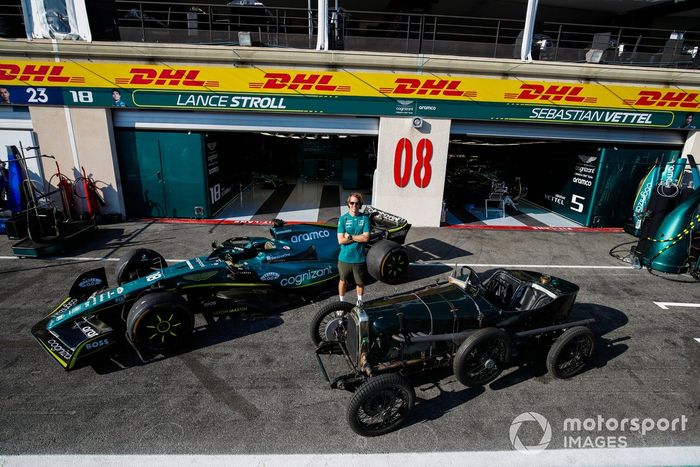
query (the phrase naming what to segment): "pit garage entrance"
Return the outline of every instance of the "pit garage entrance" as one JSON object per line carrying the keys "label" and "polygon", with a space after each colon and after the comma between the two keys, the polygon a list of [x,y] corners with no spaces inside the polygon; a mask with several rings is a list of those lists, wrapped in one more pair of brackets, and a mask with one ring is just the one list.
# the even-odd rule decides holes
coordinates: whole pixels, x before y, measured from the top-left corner
{"label": "pit garage entrance", "polygon": [[324,221],[337,217],[346,209],[344,201],[351,191],[360,191],[371,202],[372,175],[376,164],[378,118],[285,115],[236,114],[131,111],[115,111],[114,122],[121,176],[128,217],[157,217],[212,218],[242,221],[267,221],[276,218],[292,221]]}
{"label": "pit garage entrance", "polygon": [[679,157],[684,140],[683,133],[666,130],[645,131],[604,128],[582,128],[565,126],[503,123],[497,125],[475,122],[452,122],[444,198],[446,207],[444,222],[449,225],[479,224],[542,227],[622,227],[631,214],[632,205],[639,183],[655,162],[666,163]]}

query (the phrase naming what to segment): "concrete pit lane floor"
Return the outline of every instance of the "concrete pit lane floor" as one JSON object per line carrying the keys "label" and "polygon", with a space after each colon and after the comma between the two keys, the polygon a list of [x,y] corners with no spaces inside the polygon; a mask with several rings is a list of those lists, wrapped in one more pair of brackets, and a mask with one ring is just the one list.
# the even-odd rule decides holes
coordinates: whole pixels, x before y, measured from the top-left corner
{"label": "concrete pit lane floor", "polygon": [[[116,260],[134,248],[152,248],[171,261],[209,253],[211,241],[246,235],[267,236],[267,226],[133,222],[101,226],[96,235],[57,258],[19,259],[11,254],[12,239],[0,238],[0,308],[4,324],[0,328],[2,380],[0,395],[0,453],[3,462],[23,462],[13,455],[81,456],[108,455],[274,455],[317,454],[332,462],[334,454],[432,453],[421,458],[428,463],[456,451],[472,451],[475,457],[454,457],[451,462],[487,460],[490,453],[505,463],[581,463],[583,458],[595,463],[596,457],[582,457],[575,451],[585,448],[604,463],[614,463],[620,447],[626,447],[632,464],[656,459],[647,448],[670,447],[662,455],[671,463],[687,463],[688,456],[700,463],[700,384],[700,287],[686,276],[658,277],[611,257],[607,252],[616,245],[635,240],[627,234],[604,232],[473,230],[412,228],[406,241],[411,261],[409,281],[395,287],[375,282],[367,286],[365,301],[429,284],[446,276],[454,265],[468,264],[481,274],[499,267],[531,269],[566,279],[581,286],[571,318],[596,318],[597,349],[591,368],[570,380],[554,380],[543,368],[543,359],[509,369],[483,389],[464,388],[447,370],[416,379],[417,404],[404,427],[375,439],[356,436],[344,420],[351,393],[328,389],[319,370],[308,334],[309,322],[317,309],[335,297],[270,316],[235,316],[206,331],[195,333],[189,351],[143,364],[133,357],[122,356],[121,366],[104,364],[66,372],[33,340],[29,329],[63,299],[78,273],[104,265],[113,283]],[[551,437],[539,459],[515,451],[512,430],[523,447],[541,444],[545,432],[539,423],[525,423],[519,416],[529,413],[541,414],[551,429]],[[644,429],[631,429],[631,419],[650,420]],[[545,457],[561,452],[563,457]]]}

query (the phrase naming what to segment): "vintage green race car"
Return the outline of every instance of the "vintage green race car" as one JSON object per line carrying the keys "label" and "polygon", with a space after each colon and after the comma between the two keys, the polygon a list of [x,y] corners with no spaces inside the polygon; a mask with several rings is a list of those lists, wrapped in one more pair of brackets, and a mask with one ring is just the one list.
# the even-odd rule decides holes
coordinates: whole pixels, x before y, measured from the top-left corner
{"label": "vintage green race car", "polygon": [[[421,289],[367,302],[360,308],[341,302],[330,303],[318,311],[311,324],[311,336],[323,375],[332,387],[355,391],[347,410],[347,420],[353,431],[364,436],[376,436],[394,430],[404,422],[413,406],[415,398],[414,390],[406,376],[438,367],[451,367],[458,381],[468,386],[481,386],[493,381],[509,364],[514,354],[530,355],[537,346],[548,350],[547,366],[551,374],[558,378],[568,378],[582,370],[591,356],[594,348],[594,335],[587,326],[593,319],[568,322],[568,316],[580,288],[571,282],[532,271],[499,269],[482,283],[477,274],[465,265],[460,274],[452,274],[448,279]],[[321,355],[342,355],[351,371],[331,379]]]}
{"label": "vintage green race car", "polygon": [[[169,266],[161,255],[151,250],[137,249],[119,261],[116,275],[117,287],[109,287],[104,267],[79,275],[62,303],[32,328],[32,333],[42,346],[60,365],[69,370],[104,354],[117,343],[127,341],[145,358],[152,355],[172,353],[183,348],[193,330],[195,313],[202,313],[211,318],[238,312],[261,312],[290,308],[337,286],[337,259],[338,255],[337,226],[332,224],[287,224],[278,220],[270,230],[271,237],[236,237],[216,245],[209,255],[197,257]],[[401,281],[408,269],[408,254],[402,245],[410,226],[406,220],[366,205],[365,209],[372,219],[371,239],[367,256],[368,272],[376,279],[390,283]]]}

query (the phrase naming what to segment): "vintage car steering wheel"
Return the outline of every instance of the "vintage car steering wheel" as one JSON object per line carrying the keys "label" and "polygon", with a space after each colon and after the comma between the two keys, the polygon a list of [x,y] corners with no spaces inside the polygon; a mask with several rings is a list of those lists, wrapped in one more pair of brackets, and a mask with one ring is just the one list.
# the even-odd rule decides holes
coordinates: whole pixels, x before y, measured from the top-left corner
{"label": "vintage car steering wheel", "polygon": [[461,266],[460,275],[464,276],[465,268],[468,272],[468,275],[465,281],[467,284],[476,287],[480,288],[484,285],[478,275],[471,267],[465,265]]}

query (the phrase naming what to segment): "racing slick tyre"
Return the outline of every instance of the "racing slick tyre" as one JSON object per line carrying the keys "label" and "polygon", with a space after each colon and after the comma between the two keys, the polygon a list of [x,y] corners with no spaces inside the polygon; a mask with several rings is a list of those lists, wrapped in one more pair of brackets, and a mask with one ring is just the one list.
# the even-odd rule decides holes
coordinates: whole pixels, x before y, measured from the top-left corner
{"label": "racing slick tyre", "polygon": [[557,338],[547,354],[546,365],[548,370],[553,377],[560,379],[564,379],[569,378],[580,372],[586,366],[592,355],[594,348],[595,337],[592,331],[588,328],[584,326],[577,326],[567,330]]}
{"label": "racing slick tyre", "polygon": [[341,318],[347,314],[355,306],[350,303],[337,301],[326,305],[321,308],[312,319],[310,330],[311,340],[316,347],[323,341],[338,341],[338,335],[336,331],[340,331],[339,327],[341,324]]}
{"label": "racing slick tyre", "polygon": [[472,387],[485,385],[497,378],[503,370],[510,359],[511,347],[509,338],[504,331],[494,328],[483,328],[470,335],[458,348],[453,364],[453,371],[458,381],[464,385]]}
{"label": "racing slick tyre", "polygon": [[402,424],[413,407],[415,399],[414,389],[400,374],[384,374],[370,379],[355,392],[349,404],[347,411],[347,420],[352,430],[359,435],[368,437],[382,435],[392,431]]}
{"label": "racing slick tyre", "polygon": [[167,267],[167,263],[162,255],[152,250],[140,248],[130,252],[125,256],[121,258],[117,265],[116,273],[118,285],[129,282],[161,269]]}
{"label": "racing slick tyre", "polygon": [[389,284],[396,284],[400,282],[407,273],[409,264],[407,251],[404,247],[395,242],[385,239],[378,242],[370,247],[366,259],[368,272],[373,278]]}
{"label": "racing slick tyre", "polygon": [[193,331],[194,319],[187,303],[181,296],[168,292],[154,292],[143,296],[136,300],[128,313],[126,325],[128,337],[140,352],[149,355],[171,353],[183,347]]}

